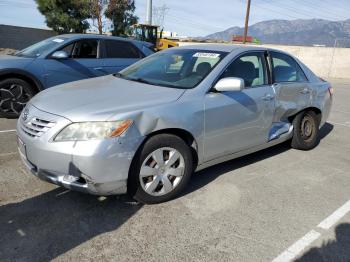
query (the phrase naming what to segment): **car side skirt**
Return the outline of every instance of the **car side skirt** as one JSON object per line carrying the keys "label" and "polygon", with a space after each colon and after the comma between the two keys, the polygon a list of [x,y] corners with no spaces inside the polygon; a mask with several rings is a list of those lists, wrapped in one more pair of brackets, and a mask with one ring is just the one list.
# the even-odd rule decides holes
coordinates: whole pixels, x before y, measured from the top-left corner
{"label": "car side skirt", "polygon": [[241,157],[261,150],[265,149],[284,142],[292,138],[293,134],[293,126],[291,126],[291,127],[287,133],[285,133],[278,138],[271,141],[267,143],[259,145],[258,146],[247,149],[231,154],[210,160],[199,165],[197,167],[196,171],[199,171],[214,165],[221,163]]}

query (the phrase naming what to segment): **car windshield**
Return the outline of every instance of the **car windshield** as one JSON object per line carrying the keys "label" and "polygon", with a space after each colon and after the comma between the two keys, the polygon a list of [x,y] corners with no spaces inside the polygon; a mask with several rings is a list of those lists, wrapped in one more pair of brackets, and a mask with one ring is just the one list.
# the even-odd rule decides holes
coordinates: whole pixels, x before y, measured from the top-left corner
{"label": "car windshield", "polygon": [[131,80],[141,82],[153,85],[185,89],[193,88],[201,82],[213,69],[227,54],[227,52],[188,49],[170,49],[150,56],[123,70],[115,76]]}
{"label": "car windshield", "polygon": [[14,55],[23,57],[27,57],[34,58],[40,56],[42,53],[50,50],[61,45],[64,41],[67,41],[67,38],[61,37],[53,37],[48,39],[47,39],[37,43],[22,50],[14,54]]}

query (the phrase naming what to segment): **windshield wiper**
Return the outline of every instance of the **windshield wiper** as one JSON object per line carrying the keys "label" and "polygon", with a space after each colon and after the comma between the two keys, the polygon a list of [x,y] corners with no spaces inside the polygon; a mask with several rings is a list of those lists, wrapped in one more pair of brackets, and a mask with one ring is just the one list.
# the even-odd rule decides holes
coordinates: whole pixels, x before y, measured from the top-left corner
{"label": "windshield wiper", "polygon": [[155,84],[150,82],[142,78],[128,78],[128,80],[130,80],[138,82],[152,85],[157,85]]}
{"label": "windshield wiper", "polygon": [[120,73],[114,73],[116,74],[112,74],[116,77],[122,78],[127,80],[143,83],[153,85],[157,85],[153,83],[146,80],[142,78],[131,78],[124,75]]}
{"label": "windshield wiper", "polygon": [[141,83],[157,86],[161,86],[165,87],[174,88],[183,89],[181,87],[169,84],[161,83],[157,83],[151,82],[142,78],[139,77],[137,78],[128,77],[119,73],[115,73],[117,74],[113,74],[114,76],[119,77],[124,79]]}
{"label": "windshield wiper", "polygon": [[113,76],[121,78],[125,78],[123,74],[119,73],[114,73]]}

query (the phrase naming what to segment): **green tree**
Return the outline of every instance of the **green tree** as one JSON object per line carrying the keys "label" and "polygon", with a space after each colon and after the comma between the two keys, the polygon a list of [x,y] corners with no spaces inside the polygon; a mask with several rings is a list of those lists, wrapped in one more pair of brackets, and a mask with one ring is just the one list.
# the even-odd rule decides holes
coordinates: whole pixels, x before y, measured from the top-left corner
{"label": "green tree", "polygon": [[108,6],[108,2],[104,0],[90,0],[90,10],[92,21],[92,26],[97,28],[99,34],[103,34],[104,32],[104,27],[106,23],[105,19],[104,12]]}
{"label": "green tree", "polygon": [[89,0],[35,0],[38,6],[38,10],[46,17],[46,22],[47,26],[51,28],[56,32],[60,34],[67,33],[84,33],[90,26],[87,20],[90,16],[89,5]]}
{"label": "green tree", "polygon": [[113,26],[113,30],[111,31],[112,35],[117,36],[126,36],[130,35],[132,30],[131,26],[138,22],[138,17],[134,15],[135,7],[135,2],[132,0],[110,0],[105,15],[107,18],[111,20]]}

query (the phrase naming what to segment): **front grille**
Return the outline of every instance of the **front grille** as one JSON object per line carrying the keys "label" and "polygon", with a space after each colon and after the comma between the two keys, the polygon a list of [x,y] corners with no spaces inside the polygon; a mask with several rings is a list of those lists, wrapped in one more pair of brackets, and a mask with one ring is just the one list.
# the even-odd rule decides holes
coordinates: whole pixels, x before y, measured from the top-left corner
{"label": "front grille", "polygon": [[30,120],[31,121],[25,122],[21,121],[21,127],[24,133],[25,132],[28,136],[35,137],[39,137],[49,130],[49,129],[55,125],[55,122],[53,122],[42,119],[35,117]]}

